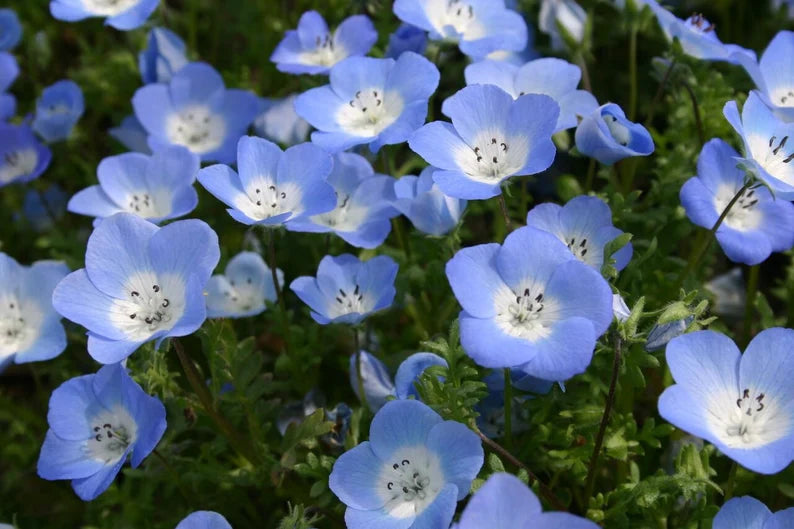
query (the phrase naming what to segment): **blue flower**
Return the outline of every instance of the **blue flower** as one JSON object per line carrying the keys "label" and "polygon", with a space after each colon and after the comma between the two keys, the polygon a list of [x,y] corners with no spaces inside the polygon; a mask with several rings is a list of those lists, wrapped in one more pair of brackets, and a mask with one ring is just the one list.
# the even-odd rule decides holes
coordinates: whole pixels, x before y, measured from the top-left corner
{"label": "blue flower", "polygon": [[21,216],[29,222],[35,231],[42,232],[52,229],[63,216],[66,212],[67,201],[69,197],[65,191],[57,184],[53,184],[42,193],[34,189],[28,190],[25,195]]}
{"label": "blue flower", "polygon": [[66,335],[59,316],[52,307],[51,302],[52,293],[57,283],[69,273],[69,269],[62,263],[54,261],[38,261],[29,266],[20,266],[13,258],[0,251],[0,338],[0,372],[12,361],[18,364],[36,361],[48,360],[57,356],[64,350],[67,344]]}
{"label": "blue flower", "polygon": [[772,109],[783,120],[789,122],[794,121],[794,72],[787,66],[790,58],[794,53],[794,31],[779,31],[769,44],[762,55],[760,61],[744,55],[737,56],[738,60],[752,78],[759,90],[758,94],[765,104]]}
{"label": "blue flower", "polygon": [[411,355],[402,362],[398,368],[395,378],[395,391],[397,399],[407,399],[412,398],[419,399],[419,395],[414,384],[417,380],[424,372],[428,368],[432,366],[441,366],[448,367],[448,363],[441,357],[433,353],[425,352],[419,352]]}
{"label": "blue flower", "polygon": [[270,58],[276,65],[279,71],[294,74],[327,74],[333,66],[348,57],[366,55],[377,40],[378,35],[370,19],[363,15],[355,15],[344,20],[332,34],[323,18],[317,11],[303,12],[296,30],[287,31],[285,37],[277,46]]}
{"label": "blue flower", "polygon": [[539,29],[550,36],[553,49],[560,50],[565,48],[565,41],[559,28],[562,27],[570,38],[577,43],[581,43],[584,39],[587,14],[583,8],[574,0],[543,0],[540,9],[538,24]]}
{"label": "blue flower", "polygon": [[460,315],[461,343],[467,354],[484,367],[518,367],[527,374],[546,380],[565,380],[584,371],[590,363],[597,338],[603,334],[612,322],[612,291],[599,273],[576,259],[564,244],[553,235],[530,226],[512,232],[501,245],[493,243],[462,249],[446,264],[446,271],[451,287],[463,310]]}
{"label": "blue flower", "polygon": [[19,68],[15,57],[9,53],[4,52],[0,52],[0,121],[6,121],[16,113],[16,100],[13,95],[5,93],[19,75]]}
{"label": "blue flower", "polygon": [[189,62],[186,56],[186,45],[179,36],[166,28],[156,27],[149,32],[147,39],[147,47],[138,55],[139,68],[144,84],[157,83],[168,83],[176,72]]}
{"label": "blue flower", "polygon": [[555,158],[556,150],[551,138],[558,121],[559,107],[553,99],[545,95],[527,94],[515,100],[501,88],[489,85],[473,85],[464,88],[444,101],[442,111],[453,123],[436,121],[425,125],[414,134],[409,141],[410,147],[430,164],[440,169],[433,174],[434,180],[446,195],[464,199],[486,199],[500,194],[502,182],[512,176],[536,174],[548,168]]}
{"label": "blue flower", "polygon": [[337,153],[334,159],[334,168],[327,181],[336,191],[336,207],[328,212],[299,219],[289,223],[287,227],[290,231],[328,233],[334,233],[354,247],[372,249],[378,247],[384,242],[391,230],[391,218],[400,214],[392,206],[395,198],[393,178],[375,173],[370,163],[362,156],[351,153]]}
{"label": "blue flower", "polygon": [[80,376],[67,381],[53,391],[49,404],[48,420],[49,426],[40,454],[37,470],[39,476],[48,480],[72,479],[72,488],[80,498],[86,501],[94,500],[108,488],[129,456],[134,469],[154,450],[166,429],[166,413],[163,404],[156,398],[147,395],[136,382],[132,380],[121,363],[102,367],[96,374]]}
{"label": "blue flower", "polygon": [[146,342],[157,339],[157,346],[167,337],[189,335],[200,327],[206,317],[204,288],[219,259],[218,235],[206,224],[198,220],[175,221],[161,229],[136,215],[119,213],[100,222],[88,239],[85,262],[87,267],[71,273],[56,287],[52,299],[54,308],[65,317],[88,329],[88,352],[98,362],[107,364],[121,361]]}
{"label": "blue flower", "polygon": [[358,324],[371,314],[390,307],[396,294],[394,283],[399,266],[389,256],[377,256],[364,262],[349,254],[343,254],[337,257],[325,256],[319,264],[316,278],[304,276],[296,279],[290,284],[290,289],[305,303],[312,309],[311,316],[318,324],[339,323]]}
{"label": "blue flower", "polygon": [[420,173],[419,177],[409,175],[402,177],[393,184],[396,198],[393,204],[396,209],[410,220],[416,229],[430,235],[441,236],[447,233],[458,225],[467,205],[467,201],[445,195],[433,180],[433,174],[436,169],[432,167],[428,167]]}
{"label": "blue flower", "polygon": [[250,92],[241,90],[227,90],[220,75],[210,66],[204,63],[190,63],[174,74],[169,84],[151,84],[138,89],[132,100],[136,116],[148,133],[150,147],[169,145],[182,145],[201,157],[202,161],[214,160],[223,163],[229,163],[234,160],[236,143],[257,115],[259,105],[256,96]]}
{"label": "blue flower", "polygon": [[176,527],[176,529],[233,529],[228,522],[223,516],[215,512],[209,511],[197,511],[190,514],[181,521]]}
{"label": "blue flower", "polygon": [[127,153],[102,159],[97,170],[99,185],[93,185],[78,192],[69,201],[68,210],[74,213],[95,217],[101,219],[122,212],[134,214],[156,224],[186,215],[194,209],[198,202],[198,196],[193,184],[199,169],[199,158],[183,147],[174,146],[162,149],[151,156],[138,153]]}
{"label": "blue flower", "polygon": [[122,31],[126,31],[138,28],[145,23],[146,19],[153,13],[159,4],[159,0],[119,0],[111,2],[103,0],[50,0],[50,11],[53,17],[59,20],[70,22],[82,20],[91,17],[105,17],[105,24]]}
{"label": "blue flower", "polygon": [[389,43],[385,55],[386,57],[396,59],[404,52],[409,51],[419,54],[424,54],[427,46],[427,35],[425,31],[413,25],[404,23],[399,26],[397,30],[389,36]]}
{"label": "blue flower", "polygon": [[[604,251],[605,245],[624,233],[612,225],[612,213],[608,205],[597,197],[581,195],[572,199],[564,206],[548,203],[539,205],[530,210],[527,216],[527,225],[551,233],[564,243],[576,258],[600,272],[605,260]],[[623,269],[631,259],[634,247],[629,243],[615,253],[612,257],[615,261],[615,268],[619,271]]]}
{"label": "blue flower", "polygon": [[472,497],[461,515],[460,521],[456,529],[545,529],[598,529],[598,525],[587,519],[561,512],[542,512],[541,502],[524,483],[515,476],[505,473],[498,473],[492,475]]}
{"label": "blue flower", "polygon": [[133,115],[125,116],[120,126],[109,129],[109,134],[123,145],[129,150],[146,154],[151,154],[151,150],[147,142],[148,134],[137,118]]}
{"label": "blue flower", "polygon": [[575,135],[576,147],[583,154],[591,157],[606,165],[611,165],[618,161],[628,157],[650,155],[654,150],[654,144],[650,134],[641,124],[629,121],[620,107],[613,103],[606,103],[583,118],[576,131]]}
{"label": "blue flower", "polygon": [[0,188],[13,183],[26,183],[38,177],[46,170],[51,160],[51,151],[37,140],[30,128],[25,125],[16,126],[0,123]]}
{"label": "blue flower", "polygon": [[351,57],[337,64],[330,72],[330,84],[309,90],[299,96],[295,102],[295,111],[319,131],[312,133],[312,141],[329,151],[336,152],[345,150],[356,145],[369,144],[371,151],[376,152],[384,145],[402,143],[425,122],[429,98],[437,88],[440,76],[437,68],[425,58],[412,52],[405,52],[397,60],[360,57]]}
{"label": "blue flower", "polygon": [[360,444],[342,455],[335,463],[329,479],[329,487],[347,507],[345,518],[348,529],[396,528],[417,529],[448,527],[454,514],[457,502],[465,498],[474,479],[482,466],[484,457],[480,439],[464,425],[453,421],[445,421],[426,405],[413,399],[388,402],[375,416],[371,423],[369,440]]}
{"label": "blue flower", "polygon": [[729,337],[712,331],[700,331],[677,337],[668,344],[666,352],[667,362],[676,384],[666,389],[659,398],[658,406],[660,415],[678,428],[712,443],[724,454],[749,470],[764,474],[773,474],[781,471],[794,460],[794,386],[790,383],[794,375],[794,330],[774,328],[762,331],[750,342],[743,355]]}
{"label": "blue flower", "polygon": [[298,95],[290,95],[282,99],[260,99],[260,112],[253,125],[256,134],[279,144],[290,146],[306,141],[311,126],[295,112],[294,103]]}
{"label": "blue flower", "polygon": [[751,91],[745,103],[740,118],[736,101],[730,101],[724,105],[723,114],[742,139],[744,146],[744,156],[736,159],[737,163],[741,163],[744,167],[771,188],[776,197],[794,201],[794,144],[787,145],[790,135],[794,143],[794,123],[787,123],[777,118],[774,114],[764,103],[756,91]]}
{"label": "blue flower", "polygon": [[349,365],[349,379],[352,388],[357,397],[361,400],[358,381],[358,365],[360,361],[360,369],[363,388],[367,403],[372,412],[377,412],[386,403],[389,397],[395,396],[395,387],[386,367],[378,358],[366,351],[360,350],[359,354],[354,353],[350,356]]}
{"label": "blue flower", "polygon": [[[717,231],[716,238],[725,253],[732,261],[752,265],[758,264],[766,260],[772,252],[780,252],[788,250],[794,246],[794,206],[791,202],[775,199],[767,188],[759,185],[744,191],[742,197],[734,204]],[[688,180],[680,191],[681,202],[692,222],[709,230],[715,224],[729,203],[745,184],[746,172],[736,167],[739,154],[727,143],[719,139],[712,139],[703,147],[698,162],[698,175]]]}
{"label": "blue flower", "polygon": [[228,212],[236,221],[249,225],[257,224],[274,227],[301,217],[323,213],[333,209],[336,202],[335,190],[325,181],[333,168],[332,157],[315,145],[307,143],[296,145],[284,151],[274,144],[262,138],[244,136],[239,139],[237,150],[237,162],[239,174],[226,165],[213,165],[199,171],[198,180],[209,192],[229,206]]}
{"label": "blue flower", "polygon": [[[229,317],[236,318],[252,316],[262,313],[266,309],[265,301],[275,302],[277,298],[271,271],[259,254],[251,252],[241,252],[229,260],[223,275],[215,275],[211,277],[206,287],[207,316],[211,318]],[[277,269],[277,274],[280,288],[284,282],[283,270]]]}
{"label": "blue flower", "polygon": [[722,507],[713,520],[712,529],[785,529],[794,526],[794,507],[773,513],[760,501],[749,496],[729,499]]}
{"label": "blue flower", "polygon": [[18,18],[14,10],[5,8],[0,10],[0,51],[7,51],[13,49],[20,41],[22,34],[22,27]]}
{"label": "blue flower", "polygon": [[554,132],[576,127],[578,123],[577,117],[591,114],[598,106],[596,99],[590,92],[577,89],[581,76],[581,68],[558,58],[542,58],[528,62],[519,68],[509,62],[488,60],[470,64],[465,71],[466,83],[470,85],[477,84],[489,84],[497,86],[511,95],[514,99],[526,94],[541,94],[550,96],[560,106],[560,112]]}
{"label": "blue flower", "polygon": [[33,130],[45,141],[49,143],[64,140],[70,135],[74,126],[83,114],[85,109],[83,95],[79,86],[71,80],[62,80],[44,89],[41,96],[36,103],[36,114],[32,126]]}
{"label": "blue flower", "polygon": [[523,50],[527,43],[527,25],[521,16],[514,11],[506,8],[503,0],[395,0],[393,7],[395,14],[404,22],[418,27],[429,32],[431,39],[458,42],[461,52],[476,59],[481,59],[492,52],[501,50],[518,51]]}

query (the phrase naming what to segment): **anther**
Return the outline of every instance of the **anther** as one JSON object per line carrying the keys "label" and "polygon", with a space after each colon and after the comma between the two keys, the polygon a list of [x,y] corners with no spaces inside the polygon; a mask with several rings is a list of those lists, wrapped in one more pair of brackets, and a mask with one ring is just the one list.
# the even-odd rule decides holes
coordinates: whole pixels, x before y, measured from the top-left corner
{"label": "anther", "polygon": [[773,155],[777,155],[780,150],[784,147],[788,139],[788,136],[784,136],[779,145],[773,150]]}
{"label": "anther", "polygon": [[157,293],[161,290],[160,289],[159,285],[156,285],[156,284],[152,286],[153,291],[156,293]]}

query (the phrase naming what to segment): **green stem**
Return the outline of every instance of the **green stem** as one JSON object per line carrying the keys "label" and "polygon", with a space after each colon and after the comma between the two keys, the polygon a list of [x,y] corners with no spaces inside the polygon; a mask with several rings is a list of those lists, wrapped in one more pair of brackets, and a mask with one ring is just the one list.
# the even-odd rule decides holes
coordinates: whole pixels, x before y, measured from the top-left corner
{"label": "green stem", "polygon": [[401,221],[401,217],[396,217],[392,219],[392,228],[394,232],[398,242],[398,244],[405,255],[406,259],[410,261],[411,255],[411,251],[410,246],[407,242]]}
{"label": "green stem", "polygon": [[285,351],[288,353],[290,349],[290,333],[289,320],[284,295],[278,280],[277,267],[277,259],[275,243],[275,231],[271,228],[265,228],[267,236],[267,240],[269,259],[269,266],[271,273],[272,281],[273,281],[282,320],[283,332],[283,336],[285,343]]}
{"label": "green stem", "polygon": [[582,79],[583,87],[589,92],[593,93],[591,79],[589,73],[587,63],[582,52],[578,52],[576,56],[576,60],[581,69],[582,73]]}
{"label": "green stem", "polygon": [[596,168],[596,162],[595,158],[590,158],[585,184],[585,194],[589,193],[593,188],[594,179]]}
{"label": "green stem", "polygon": [[637,98],[638,91],[637,72],[637,36],[638,30],[636,22],[633,22],[630,32],[629,49],[629,72],[630,80],[629,103],[629,120],[634,121],[636,116]]}
{"label": "green stem", "polygon": [[736,476],[738,468],[738,464],[733,460],[729,473],[728,480],[725,487],[724,495],[723,504],[732,498],[735,488],[735,484]]}
{"label": "green stem", "polygon": [[505,224],[506,231],[509,233],[511,230],[511,223],[505,199],[503,193],[498,196],[498,200],[501,211]]}
{"label": "green stem", "polygon": [[660,101],[665,89],[676,63],[676,60],[672,60],[664,76],[650,105],[648,115],[645,121],[645,127],[648,128],[651,124],[655,113],[656,107]]}
{"label": "green stem", "polygon": [[696,95],[688,83],[682,81],[682,85],[688,94],[693,108],[693,113],[697,132],[700,143],[701,146],[705,144],[705,138],[703,125]]}
{"label": "green stem", "polygon": [[361,349],[359,345],[358,330],[356,326],[352,326],[354,354],[356,355],[356,371],[358,391],[361,401],[365,409],[370,409],[365,391],[362,371],[361,354]]}
{"label": "green stem", "polygon": [[755,300],[758,289],[760,265],[755,265],[750,268],[746,294],[745,310],[743,330],[740,343],[744,348],[749,342],[752,327],[752,318],[754,311]]}
{"label": "green stem", "polygon": [[504,416],[505,438],[505,442],[508,449],[512,449],[513,445],[512,430],[512,408],[513,392],[510,368],[504,368]]}

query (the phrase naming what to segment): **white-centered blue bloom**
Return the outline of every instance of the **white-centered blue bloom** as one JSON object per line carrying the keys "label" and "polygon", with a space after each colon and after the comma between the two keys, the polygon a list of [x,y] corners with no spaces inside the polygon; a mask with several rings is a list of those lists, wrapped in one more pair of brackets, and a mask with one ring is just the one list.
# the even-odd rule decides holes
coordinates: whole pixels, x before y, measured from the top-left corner
{"label": "white-centered blue bloom", "polygon": [[[548,203],[539,205],[530,210],[527,216],[527,225],[551,233],[564,243],[576,258],[600,272],[605,261],[604,250],[606,244],[624,233],[613,225],[611,209],[603,200],[592,196],[579,196],[572,199],[564,206]],[[615,268],[619,271],[623,269],[631,259],[634,247],[629,243],[615,253],[612,257],[615,261]]]}
{"label": "white-centered blue bloom", "polygon": [[21,266],[13,258],[0,251],[0,373],[11,361],[18,364],[51,359],[57,356],[65,349],[67,342],[65,332],[58,315],[52,307],[51,301],[52,293],[57,283],[70,272],[64,263],[53,261],[38,261],[29,266]]}
{"label": "white-centered blue bloom", "polygon": [[189,62],[186,55],[186,46],[183,40],[173,32],[163,27],[155,27],[149,33],[147,39],[147,46],[138,56],[139,69],[144,84],[157,83],[168,83],[176,72]]}
{"label": "white-centered blue bloom", "polygon": [[237,172],[225,165],[215,165],[201,169],[197,179],[209,192],[229,206],[228,212],[236,221],[249,225],[257,224],[275,227],[302,217],[328,212],[335,206],[337,200],[333,187],[325,181],[333,168],[333,158],[317,146],[307,143],[300,144],[283,151],[276,145],[262,138],[242,136],[237,145]]}
{"label": "white-centered blue bloom", "polygon": [[60,314],[88,329],[88,353],[98,362],[107,364],[121,361],[146,342],[156,340],[157,347],[167,337],[189,335],[199,328],[207,317],[203,291],[220,257],[217,235],[206,223],[198,220],[177,221],[161,228],[135,215],[120,212],[100,222],[88,239],[84,269],[73,272],[60,282],[52,295],[53,306]]}
{"label": "white-centered blue bloom", "polygon": [[159,4],[159,0],[50,0],[50,11],[54,18],[69,22],[77,21],[92,17],[105,17],[105,24],[122,31],[126,31],[138,28],[145,23],[146,19],[153,13]]}
{"label": "white-centered blue bloom", "polygon": [[759,90],[758,94],[767,106],[771,108],[778,117],[788,122],[794,121],[794,69],[790,65],[790,60],[794,53],[794,31],[779,31],[769,44],[758,61],[746,56],[738,56],[739,61],[751,77]]}
{"label": "white-centered blue bloom", "polygon": [[0,123],[0,188],[13,183],[26,183],[40,176],[49,165],[52,155],[50,150],[38,141],[30,128],[25,125],[12,125]]}
{"label": "white-centered blue bloom", "polygon": [[370,19],[364,15],[355,15],[345,19],[332,33],[323,17],[315,10],[304,12],[299,21],[297,29],[288,31],[270,57],[280,71],[293,74],[327,74],[334,65],[350,56],[362,56],[368,53],[377,40],[378,35]]}
{"label": "white-centered blue bloom", "polygon": [[334,158],[334,168],[327,181],[336,191],[336,207],[328,212],[297,219],[287,225],[288,230],[301,232],[334,233],[354,247],[372,249],[378,247],[384,242],[391,230],[391,218],[400,214],[392,205],[395,199],[393,177],[375,173],[370,163],[362,156],[352,153],[337,153]]}
{"label": "white-centered blue bloom", "polygon": [[[264,312],[266,308],[265,301],[275,302],[277,298],[271,270],[259,254],[252,252],[241,252],[230,259],[223,274],[213,275],[207,283],[206,290],[207,315],[211,318],[219,318],[224,317],[237,318],[253,316]],[[284,272],[277,268],[277,276],[280,288],[284,286]]]}
{"label": "white-centered blue bloom", "polygon": [[78,85],[70,80],[62,80],[44,89],[41,96],[36,103],[36,112],[32,127],[35,132],[44,140],[49,143],[64,140],[70,135],[73,128],[84,112],[85,106],[82,91]]}
{"label": "white-centered blue bloom", "polygon": [[666,352],[667,362],[676,384],[666,389],[660,397],[658,405],[660,415],[678,428],[712,443],[724,454],[746,468],[762,474],[774,474],[786,468],[794,459],[794,385],[790,382],[794,376],[794,330],[774,328],[762,331],[750,343],[743,354],[729,337],[713,331],[699,331],[675,338],[668,344]]}
{"label": "white-centered blue bloom", "polygon": [[429,407],[416,400],[399,400],[386,403],[372,420],[369,439],[343,454],[335,463],[329,479],[329,487],[347,507],[345,518],[348,529],[398,528],[405,529],[426,529],[448,527],[453,517],[457,503],[467,495],[471,485],[483,464],[484,454],[479,438],[464,425],[453,421],[445,421]]}
{"label": "white-centered blue bloom", "polygon": [[501,194],[501,183],[510,177],[535,174],[547,169],[555,158],[556,150],[551,137],[558,123],[559,105],[547,95],[527,94],[515,99],[501,88],[490,85],[473,85],[464,88],[444,101],[442,111],[453,123],[437,121],[425,125],[408,140],[410,147],[438,170],[433,173],[433,179],[446,195],[463,199],[486,199]]}
{"label": "white-centered blue bloom", "polygon": [[613,320],[611,288],[600,274],[574,257],[570,250],[552,234],[529,226],[512,231],[501,246],[495,243],[480,245],[460,250],[446,265],[446,273],[454,294],[463,308],[460,314],[461,343],[466,352],[476,362],[485,367],[518,367],[527,374],[546,380],[565,380],[584,371],[590,363],[597,338],[605,332]]}
{"label": "white-centered blue bloom", "polygon": [[253,124],[254,130],[257,135],[279,144],[289,146],[304,142],[307,138],[311,129],[310,125],[296,113],[294,105],[298,94],[293,94],[281,99],[270,99],[264,98],[260,99],[260,112]]}
{"label": "white-centered blue bloom", "polygon": [[419,54],[424,54],[428,41],[426,32],[422,29],[410,24],[402,23],[389,37],[389,43],[385,53],[385,57],[396,59],[404,52],[409,51]]}
{"label": "white-centered blue bloom", "polygon": [[0,52],[0,121],[5,121],[12,117],[16,111],[16,100],[13,95],[6,92],[17,78],[20,72],[18,64],[14,56],[6,52]]}
{"label": "white-centered blue bloom", "polygon": [[402,143],[424,123],[427,114],[428,100],[438,86],[440,75],[436,66],[420,55],[406,51],[397,60],[362,57],[351,57],[335,65],[330,73],[330,84],[309,90],[299,96],[295,102],[295,111],[318,130],[311,135],[313,142],[332,152],[342,151],[357,145],[369,144],[371,151],[376,152],[384,145]]}
{"label": "white-centered blue bloom", "polygon": [[409,175],[402,177],[393,184],[396,198],[393,204],[395,208],[409,219],[416,229],[424,233],[435,236],[441,236],[447,233],[458,225],[467,205],[467,201],[445,195],[433,180],[434,167],[426,167],[418,177]]}
{"label": "white-centered blue bloom", "polygon": [[193,185],[199,169],[199,158],[183,147],[173,146],[162,149],[151,156],[138,153],[127,153],[102,159],[97,170],[99,185],[93,185],[78,192],[69,201],[68,210],[75,213],[102,219],[123,211],[146,219],[155,224],[183,216],[191,212],[198,205],[198,195]]}
{"label": "white-centered blue bloom", "polygon": [[152,151],[148,144],[148,133],[137,118],[133,115],[129,115],[124,118],[119,126],[112,128],[108,131],[111,136],[131,151],[147,154],[151,154]]}
{"label": "white-centered blue bloom", "polygon": [[168,84],[154,83],[138,89],[132,100],[136,116],[149,135],[149,143],[152,148],[169,145],[182,145],[201,157],[202,161],[216,161],[227,164],[234,160],[235,148],[240,137],[244,135],[256,116],[259,108],[258,98],[251,92],[226,88],[220,74],[206,63],[189,63],[175,73]]}
{"label": "white-centered blue bloom", "polygon": [[786,529],[794,526],[794,507],[773,513],[760,501],[749,496],[729,499],[722,507],[713,520],[712,529]]}
{"label": "white-centered blue bloom", "polygon": [[379,359],[372,354],[362,349],[359,354],[353,353],[349,360],[349,378],[352,389],[358,398],[362,400],[358,384],[359,362],[362,384],[367,404],[372,412],[377,412],[388,401],[389,397],[395,397],[395,387],[387,368]]}
{"label": "white-centered blue bloom", "polygon": [[11,9],[5,8],[0,10],[0,51],[8,51],[14,48],[20,42],[22,35],[22,27],[15,11]]}
{"label": "white-centered blue bloom", "polygon": [[40,454],[37,469],[39,477],[49,480],[71,479],[74,491],[82,500],[89,501],[95,499],[108,488],[129,456],[134,469],[154,450],[166,429],[166,410],[157,398],[147,395],[136,382],[132,380],[121,363],[102,367],[96,374],[80,376],[65,382],[52,393],[49,404],[48,420],[49,426]]}
{"label": "white-centered blue bloom", "polygon": [[290,285],[290,289],[305,303],[312,309],[311,316],[319,324],[337,323],[358,324],[371,314],[390,307],[396,294],[394,283],[398,269],[397,263],[388,256],[377,256],[363,262],[351,254],[343,254],[337,257],[325,256],[319,264],[316,277],[303,276],[295,279]]}
{"label": "white-centered blue bloom", "polygon": [[209,511],[196,511],[187,516],[177,525],[175,529],[233,529],[228,522],[223,516],[215,512]]}
{"label": "white-centered blue bloom", "polygon": [[[794,247],[794,204],[782,199],[775,199],[766,187],[759,185],[745,191],[728,213],[716,233],[717,241],[731,261],[752,265],[756,265],[766,260],[772,252],[782,252]],[[703,147],[698,162],[698,174],[686,182],[680,192],[680,200],[692,222],[704,228],[711,229],[731,201],[745,184],[746,172],[736,166],[739,154],[728,144],[721,139],[712,139]]]}
{"label": "white-centered blue bloom", "polygon": [[474,63],[466,67],[465,76],[467,85],[480,84],[491,84],[499,87],[511,95],[514,99],[526,94],[541,94],[550,96],[561,107],[555,132],[575,127],[578,123],[577,116],[584,116],[592,113],[598,106],[597,99],[587,90],[576,90],[582,76],[580,67],[558,58],[541,58],[529,62],[519,67],[508,62],[488,60]]}
{"label": "white-centered blue bloom", "polygon": [[584,38],[585,27],[587,22],[587,13],[575,0],[542,0],[538,24],[539,29],[551,37],[552,47],[557,50],[565,49],[565,41],[559,28],[562,27],[571,39],[576,43],[581,43]]}
{"label": "white-centered blue bloom", "polygon": [[[756,177],[769,186],[777,198],[794,201],[794,147],[794,123],[787,123],[779,119],[764,103],[756,91],[751,91],[742,109],[741,118],[735,101],[730,101],[724,105],[723,114],[740,136],[744,145],[744,156],[736,158],[737,164],[741,163],[746,169],[754,173]],[[790,138],[793,143],[788,143]]]}
{"label": "white-centered blue bloom", "polygon": [[613,103],[608,103],[596,109],[584,118],[576,129],[575,138],[577,149],[583,154],[593,158],[606,165],[611,165],[627,157],[642,156],[650,155],[655,149],[652,137],[645,127],[640,124],[629,121],[620,107]]}
{"label": "white-centered blue bloom", "polygon": [[519,51],[524,49],[527,43],[527,25],[519,13],[505,7],[504,0],[395,0],[393,7],[395,14],[404,22],[428,31],[431,39],[457,42],[462,53],[480,60],[493,51]]}

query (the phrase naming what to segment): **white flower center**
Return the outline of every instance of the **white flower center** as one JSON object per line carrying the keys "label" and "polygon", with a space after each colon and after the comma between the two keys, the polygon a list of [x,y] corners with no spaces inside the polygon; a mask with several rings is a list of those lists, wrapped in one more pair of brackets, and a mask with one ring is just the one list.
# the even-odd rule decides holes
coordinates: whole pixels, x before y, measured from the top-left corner
{"label": "white flower center", "polygon": [[142,273],[132,277],[127,286],[127,297],[123,299],[116,299],[110,312],[113,323],[132,340],[144,341],[158,331],[171,329],[181,317],[184,312],[185,294],[185,286],[182,280],[176,277],[166,277],[158,279],[153,273]]}
{"label": "white flower center", "polygon": [[245,195],[240,195],[235,202],[235,206],[249,217],[256,220],[265,220],[275,216],[291,212],[294,216],[302,212],[302,192],[299,187],[291,183],[279,185],[269,176],[261,175],[249,182]]}
{"label": "white flower center", "polygon": [[42,318],[41,312],[29,306],[24,312],[19,300],[13,293],[0,296],[0,358],[27,349],[36,338],[36,330],[39,326]]}
{"label": "white flower center", "polygon": [[0,183],[6,184],[20,177],[28,175],[33,172],[38,163],[38,154],[34,148],[27,148],[6,153],[3,158],[4,162],[0,169]]}
{"label": "white flower center", "polygon": [[478,13],[470,3],[460,0],[430,0],[425,7],[428,18],[438,33],[450,40],[456,40],[464,33],[467,40],[474,40],[483,36],[484,29],[476,17]]}
{"label": "white flower center", "polygon": [[607,126],[613,138],[622,146],[627,146],[631,138],[631,132],[626,126],[619,122],[617,117],[609,114],[601,116]]}
{"label": "white flower center", "polygon": [[550,302],[545,296],[540,286],[532,285],[514,292],[505,287],[498,292],[495,297],[496,323],[503,331],[512,336],[528,340],[533,342],[548,336],[551,332],[550,324],[555,320],[550,314],[549,306]]}
{"label": "white flower center", "polygon": [[83,4],[86,10],[97,15],[106,16],[113,16],[121,13],[127,10],[136,4],[139,0],[83,0]]}
{"label": "white flower center", "polygon": [[488,130],[479,134],[470,146],[458,148],[454,155],[456,161],[463,172],[475,180],[493,184],[495,180],[497,181],[512,175],[521,169],[525,164],[529,151],[528,143],[524,137],[508,138],[500,131]]}
{"label": "white flower center", "polygon": [[418,515],[431,505],[445,484],[445,477],[438,457],[423,446],[419,446],[398,450],[393,456],[393,461],[387,463],[382,467],[378,482],[378,494],[386,501],[384,509],[391,516],[397,518],[405,518]]}
{"label": "white flower center", "polygon": [[[757,229],[762,224],[763,216],[756,206],[760,202],[753,189],[743,192],[741,197],[735,203],[725,218],[724,223],[731,228],[741,231],[749,231]],[[715,195],[714,202],[716,212],[721,215],[735,195],[737,190],[730,186],[721,186]]]}
{"label": "white flower center", "polygon": [[337,207],[328,213],[312,216],[311,219],[315,224],[326,226],[337,231],[346,232],[356,231],[361,226],[362,222],[366,219],[369,208],[365,205],[354,203],[349,195],[337,194]]}
{"label": "white flower center", "polygon": [[137,425],[126,409],[116,405],[112,410],[103,410],[90,421],[92,437],[88,440],[86,449],[89,457],[103,462],[108,465],[116,463],[121,458],[128,446],[134,443],[137,437]]}
{"label": "white flower center", "polygon": [[328,309],[329,317],[334,318],[355,313],[364,314],[370,312],[374,306],[374,300],[370,299],[370,296],[365,296],[358,284],[354,284],[352,291],[346,291],[345,289],[339,288],[336,296]]}
{"label": "white flower center", "polygon": [[166,190],[156,194],[151,194],[146,190],[141,190],[127,196],[124,206],[127,211],[143,218],[160,218],[165,217],[171,213],[171,202],[170,197],[163,196],[171,193]]}
{"label": "white flower center", "polygon": [[716,39],[716,36],[714,32],[716,25],[710,22],[701,14],[695,13],[685,21],[685,27],[689,30],[697,35],[704,35]]}
{"label": "white flower center", "polygon": [[224,289],[223,292],[226,301],[242,312],[246,312],[251,310],[255,307],[260,307],[263,303],[263,298],[261,286],[254,283],[252,277],[246,277],[242,285],[233,279],[228,279],[228,288]]}
{"label": "white flower center", "polygon": [[789,107],[794,107],[794,87],[784,88],[779,87],[771,97],[773,104],[777,104],[778,106]]}
{"label": "white flower center", "polygon": [[745,388],[737,395],[723,394],[714,400],[708,411],[708,420],[711,428],[725,445],[731,448],[754,449],[775,442],[789,433],[790,427],[790,420],[783,412],[778,400],[762,391],[752,388]]}
{"label": "white flower center", "polygon": [[336,42],[332,35],[327,34],[323,37],[317,36],[314,49],[304,51],[299,54],[299,63],[329,67],[334,65],[348,55],[347,51],[344,46]]}
{"label": "white flower center", "polygon": [[769,174],[782,181],[794,185],[794,164],[790,163],[794,160],[794,150],[792,145],[788,145],[789,136],[783,136],[781,139],[774,135],[767,140],[762,139],[757,136],[752,136],[747,138],[753,156]]}
{"label": "white flower center", "polygon": [[214,151],[222,145],[226,136],[226,124],[224,118],[204,105],[194,105],[168,116],[166,123],[166,132],[169,139],[174,144],[181,145],[198,154],[203,154]]}
{"label": "white flower center", "polygon": [[382,131],[395,122],[402,112],[404,105],[402,97],[396,92],[384,92],[383,88],[375,87],[359,90],[347,104],[341,106],[337,112],[336,119],[342,129],[353,135],[363,137],[373,137],[379,135]]}

